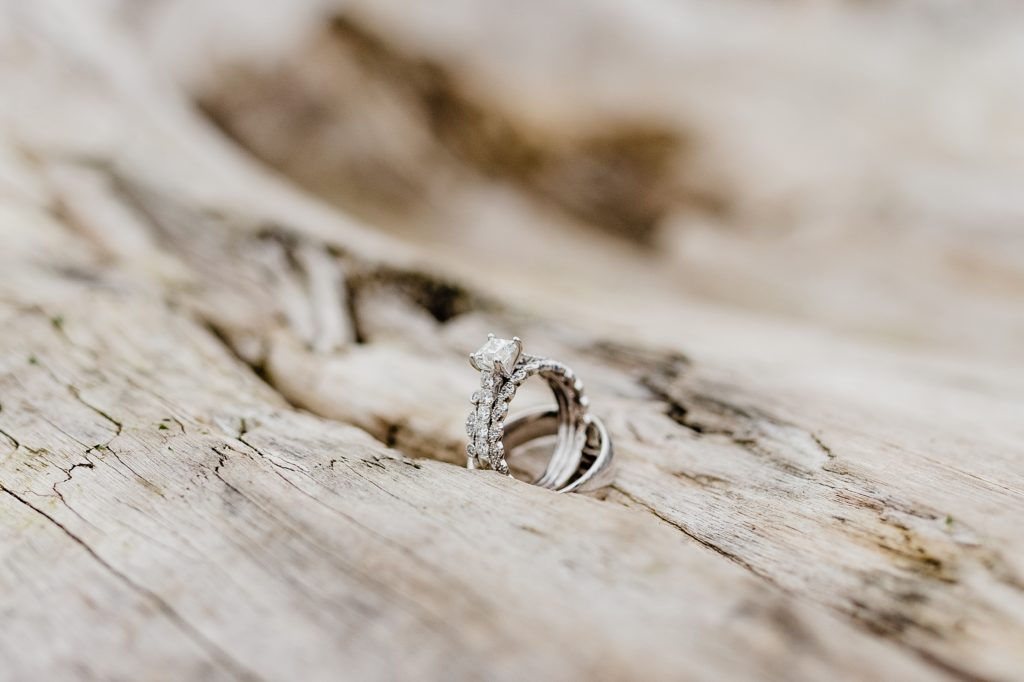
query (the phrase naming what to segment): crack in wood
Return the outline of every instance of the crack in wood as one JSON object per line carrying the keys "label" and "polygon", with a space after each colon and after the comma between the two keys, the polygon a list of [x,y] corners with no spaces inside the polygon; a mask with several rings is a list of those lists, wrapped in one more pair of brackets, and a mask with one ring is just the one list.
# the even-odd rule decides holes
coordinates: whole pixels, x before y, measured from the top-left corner
{"label": "crack in wood", "polygon": [[257,681],[263,679],[231,657],[227,652],[192,625],[160,595],[137,582],[108,562],[85,541],[52,516],[0,483],[0,490],[27,508],[57,529],[72,542],[79,547],[109,574],[125,586],[148,602],[184,635],[208,655],[217,665],[237,679]]}
{"label": "crack in wood", "polygon": [[640,499],[618,485],[613,484],[610,488],[627,499],[631,505],[635,505],[667,525],[678,531],[683,535],[703,547],[741,567],[753,575],[769,584],[782,589],[770,576],[758,570],[754,566],[737,555],[721,547],[693,532],[682,524],[672,519],[652,505]]}

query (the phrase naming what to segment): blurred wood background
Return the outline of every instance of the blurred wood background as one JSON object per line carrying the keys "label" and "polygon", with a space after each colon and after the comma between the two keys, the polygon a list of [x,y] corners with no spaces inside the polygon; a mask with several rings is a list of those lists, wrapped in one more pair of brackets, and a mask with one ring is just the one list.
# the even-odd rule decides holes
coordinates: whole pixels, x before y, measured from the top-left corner
{"label": "blurred wood background", "polygon": [[[1024,130],[1024,17],[1012,2],[958,3],[545,2],[338,0],[4,1],[0,22],[0,679],[552,679],[886,679],[1021,680],[1024,666]],[[489,331],[523,336],[530,350],[563,359],[578,370],[617,444],[617,481],[599,496],[557,495],[489,473],[463,470],[462,426],[475,378],[465,359]]]}

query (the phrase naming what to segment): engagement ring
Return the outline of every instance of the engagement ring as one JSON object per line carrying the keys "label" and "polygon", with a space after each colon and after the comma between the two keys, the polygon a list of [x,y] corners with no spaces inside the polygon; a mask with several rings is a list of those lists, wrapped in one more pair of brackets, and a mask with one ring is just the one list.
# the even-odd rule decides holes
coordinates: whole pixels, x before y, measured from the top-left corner
{"label": "engagement ring", "polygon": [[[473,469],[485,467],[511,476],[507,458],[513,455],[515,450],[537,439],[556,436],[556,446],[545,471],[534,483],[542,487],[562,492],[592,490],[601,487],[607,479],[613,454],[610,438],[602,422],[589,413],[589,402],[584,394],[582,382],[568,366],[549,359],[524,353],[522,341],[517,337],[510,340],[498,338],[491,334],[484,346],[470,356],[471,365],[481,373],[480,388],[472,396],[473,407],[467,420],[467,433],[469,437],[467,467]],[[554,394],[557,409],[534,410],[508,421],[509,407],[520,386],[535,375],[544,379]]]}

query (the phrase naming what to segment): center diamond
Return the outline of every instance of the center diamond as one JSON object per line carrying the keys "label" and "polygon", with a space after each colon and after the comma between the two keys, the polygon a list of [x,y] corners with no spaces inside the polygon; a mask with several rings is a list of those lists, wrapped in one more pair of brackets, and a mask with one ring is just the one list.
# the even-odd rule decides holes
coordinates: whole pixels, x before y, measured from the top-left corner
{"label": "center diamond", "polygon": [[471,363],[473,367],[481,371],[490,371],[499,373],[506,377],[511,376],[522,352],[522,341],[517,337],[511,340],[496,338],[492,333],[484,345],[475,353],[471,355]]}

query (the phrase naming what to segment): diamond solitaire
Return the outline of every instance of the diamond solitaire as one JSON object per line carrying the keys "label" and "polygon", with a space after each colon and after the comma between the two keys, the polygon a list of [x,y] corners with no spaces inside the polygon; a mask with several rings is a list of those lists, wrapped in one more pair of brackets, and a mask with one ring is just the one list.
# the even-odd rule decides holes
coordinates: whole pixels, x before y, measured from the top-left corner
{"label": "diamond solitaire", "polygon": [[480,371],[497,373],[506,378],[511,377],[522,352],[522,342],[517,336],[511,340],[498,338],[490,334],[486,343],[475,353],[471,355],[471,363],[474,368]]}

